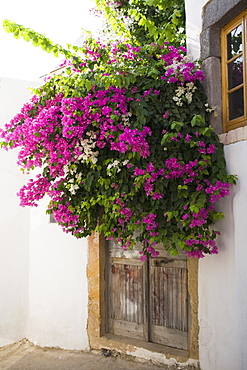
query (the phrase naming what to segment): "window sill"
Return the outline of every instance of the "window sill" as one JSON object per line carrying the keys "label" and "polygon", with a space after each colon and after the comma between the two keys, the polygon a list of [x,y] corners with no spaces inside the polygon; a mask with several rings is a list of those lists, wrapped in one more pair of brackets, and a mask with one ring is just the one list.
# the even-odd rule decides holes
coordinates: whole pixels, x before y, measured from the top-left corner
{"label": "window sill", "polygon": [[227,133],[220,134],[219,137],[220,142],[225,145],[228,145],[239,142],[239,141],[243,141],[247,140],[247,126],[243,126],[245,127],[240,127],[230,131]]}

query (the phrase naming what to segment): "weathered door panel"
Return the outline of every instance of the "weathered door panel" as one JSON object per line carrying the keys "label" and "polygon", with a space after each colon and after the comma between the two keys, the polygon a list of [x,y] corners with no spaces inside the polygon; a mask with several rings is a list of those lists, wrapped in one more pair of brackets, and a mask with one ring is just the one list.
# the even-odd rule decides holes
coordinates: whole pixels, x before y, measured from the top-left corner
{"label": "weathered door panel", "polygon": [[146,309],[145,302],[147,302],[147,298],[145,296],[147,289],[145,286],[146,282],[145,280],[147,275],[146,270],[146,265],[141,262],[139,258],[139,250],[141,250],[141,245],[137,246],[136,251],[125,251],[120,248],[118,244],[111,241],[109,244],[109,283],[108,306],[109,313],[108,326],[109,332],[116,334],[145,340],[147,323],[146,316]]}
{"label": "weathered door panel", "polygon": [[142,263],[139,258],[139,252],[142,248],[141,243],[137,243],[136,248],[132,251],[125,251],[116,243],[112,241],[109,243],[108,284],[108,331],[115,334],[140,339],[181,349],[188,349],[188,303],[187,280],[187,257],[182,253],[175,257],[173,257],[169,254],[160,246],[160,256],[154,259],[150,258],[146,263]]}
{"label": "weathered door panel", "polygon": [[175,257],[163,258],[161,257],[150,260],[149,278],[150,284],[150,341],[161,344],[165,344],[174,347],[184,349],[188,349],[188,301],[187,278],[187,266],[186,259]]}

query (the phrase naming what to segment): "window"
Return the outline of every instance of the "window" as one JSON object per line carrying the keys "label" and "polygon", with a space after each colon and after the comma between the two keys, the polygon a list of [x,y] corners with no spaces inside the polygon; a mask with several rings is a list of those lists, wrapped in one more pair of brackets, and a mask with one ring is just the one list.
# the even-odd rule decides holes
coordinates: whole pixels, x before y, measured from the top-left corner
{"label": "window", "polygon": [[222,53],[222,89],[223,127],[225,133],[233,129],[243,126],[247,124],[247,9],[236,18],[222,29],[221,37]]}

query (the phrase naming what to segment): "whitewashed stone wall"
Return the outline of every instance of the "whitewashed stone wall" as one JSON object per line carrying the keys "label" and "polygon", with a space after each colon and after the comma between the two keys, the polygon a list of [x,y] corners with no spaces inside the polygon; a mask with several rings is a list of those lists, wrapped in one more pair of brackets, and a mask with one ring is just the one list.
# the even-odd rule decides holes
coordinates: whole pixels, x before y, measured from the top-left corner
{"label": "whitewashed stone wall", "polygon": [[[29,220],[30,210],[19,207],[19,201],[16,194],[25,181],[24,176],[19,170],[15,164],[16,160],[16,153],[12,151],[8,152],[0,149],[0,235],[1,239],[0,244],[0,346],[12,343],[25,337],[28,318],[28,291],[29,269]],[[0,78],[0,123],[1,127],[20,109],[24,101],[27,100],[30,94],[27,89],[28,82],[12,80],[13,79]]]}
{"label": "whitewashed stone wall", "polygon": [[[19,207],[19,200],[16,195],[20,187],[27,181],[27,177],[20,172],[16,165],[16,153],[12,151],[6,152],[0,149],[0,229],[1,233],[0,254],[0,347],[26,338],[42,346],[57,346],[63,348],[84,350],[88,348],[87,327],[87,280],[86,276],[87,256],[87,239],[78,240],[62,232],[58,225],[49,223],[49,216],[44,213],[47,199],[40,201],[40,207],[33,209]],[[0,78],[0,122],[1,126],[17,113],[23,104],[30,96],[27,86],[35,86],[31,82],[10,79]]]}

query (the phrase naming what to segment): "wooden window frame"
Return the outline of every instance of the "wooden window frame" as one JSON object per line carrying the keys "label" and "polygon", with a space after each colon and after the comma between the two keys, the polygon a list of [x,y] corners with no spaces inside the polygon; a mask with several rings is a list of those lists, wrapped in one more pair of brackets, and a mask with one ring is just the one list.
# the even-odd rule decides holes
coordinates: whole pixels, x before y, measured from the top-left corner
{"label": "wooden window frame", "polygon": [[[247,125],[247,9],[246,9],[229,23],[221,30],[221,45],[222,67],[222,106],[223,128],[223,132],[227,132],[234,129]],[[229,104],[228,93],[233,92],[237,88],[228,89],[228,78],[227,67],[229,63],[233,61],[233,58],[227,60],[227,35],[233,30],[241,24],[243,24],[242,37],[243,47],[243,51],[239,55],[243,57],[243,82],[244,108],[244,115],[235,119],[229,120]]]}

